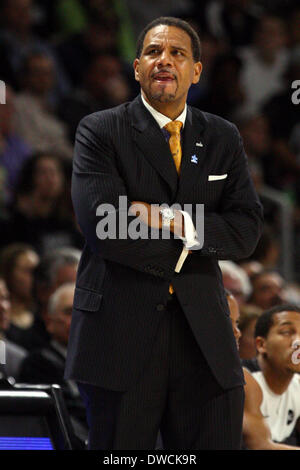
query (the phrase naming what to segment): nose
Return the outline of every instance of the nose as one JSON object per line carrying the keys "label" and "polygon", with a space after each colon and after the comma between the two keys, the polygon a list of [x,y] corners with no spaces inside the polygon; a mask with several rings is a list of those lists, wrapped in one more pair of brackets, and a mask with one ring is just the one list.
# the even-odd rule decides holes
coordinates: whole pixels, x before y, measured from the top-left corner
{"label": "nose", "polygon": [[164,67],[172,65],[172,57],[171,53],[167,49],[163,49],[161,53],[158,58],[158,63],[156,64],[160,67]]}

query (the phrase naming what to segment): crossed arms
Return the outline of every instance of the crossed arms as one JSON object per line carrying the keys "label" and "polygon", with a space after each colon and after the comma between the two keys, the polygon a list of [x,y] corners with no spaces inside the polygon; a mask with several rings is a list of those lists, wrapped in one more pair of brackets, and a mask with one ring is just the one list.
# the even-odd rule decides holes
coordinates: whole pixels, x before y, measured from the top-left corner
{"label": "crossed arms", "polygon": [[[117,238],[100,240],[96,234],[96,225],[100,218],[95,215],[99,204],[109,203],[114,206],[116,214],[119,215],[119,196],[127,196],[127,189],[125,183],[118,170],[118,156],[115,151],[114,140],[109,130],[115,127],[116,116],[110,111],[102,113],[96,113],[85,118],[79,124],[76,137],[72,182],[72,197],[77,221],[91,249],[105,258],[143,272],[148,272],[169,281],[173,277],[176,265],[182,250],[182,241],[178,239],[140,239],[123,239]],[[216,213],[211,212],[206,214],[204,218],[205,232],[204,248],[195,251],[195,256],[214,256],[220,259],[231,259],[247,257],[254,249],[258,240],[262,226],[262,212],[250,179],[246,161],[238,133],[232,125],[233,132],[229,133],[232,141],[231,146],[233,155],[230,175],[224,195],[220,212]],[[136,217],[128,216],[128,223]],[[127,212],[131,204],[128,200]],[[149,272],[149,266],[154,267]],[[212,250],[211,245],[216,246]]]}

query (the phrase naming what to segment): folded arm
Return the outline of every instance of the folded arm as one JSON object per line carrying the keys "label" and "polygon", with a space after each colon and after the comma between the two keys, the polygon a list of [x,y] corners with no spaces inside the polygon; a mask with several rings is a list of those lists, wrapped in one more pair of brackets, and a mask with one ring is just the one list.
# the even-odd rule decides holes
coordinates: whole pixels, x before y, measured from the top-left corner
{"label": "folded arm", "polygon": [[[137,216],[127,214],[132,202],[128,200],[123,208],[119,206],[120,196],[127,196],[127,190],[118,170],[118,164],[111,139],[107,134],[102,120],[96,115],[89,115],[80,122],[76,135],[76,138],[72,180],[72,198],[77,221],[91,249],[104,258],[153,275],[168,280],[172,278],[178,258],[182,250],[182,242],[178,239],[150,239],[150,227],[147,227],[148,233],[148,239],[133,239],[127,236],[123,238],[119,237],[120,216],[128,234],[128,226]],[[97,225],[106,216],[97,214],[97,210],[101,204],[106,204],[111,217],[115,223],[114,235],[101,240],[97,235],[96,230]]]}

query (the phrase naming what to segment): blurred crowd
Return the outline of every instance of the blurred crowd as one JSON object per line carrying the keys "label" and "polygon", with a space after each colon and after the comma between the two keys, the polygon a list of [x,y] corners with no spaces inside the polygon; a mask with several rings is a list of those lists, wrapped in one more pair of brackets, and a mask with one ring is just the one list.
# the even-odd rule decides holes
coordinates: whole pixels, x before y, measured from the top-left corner
{"label": "blurred crowd", "polygon": [[[198,31],[202,45],[203,72],[199,83],[190,89],[188,103],[205,111],[217,114],[235,123],[239,128],[249,160],[250,171],[264,207],[265,229],[255,252],[249,259],[236,264],[230,261],[220,262],[225,287],[234,295],[240,309],[240,355],[245,361],[256,357],[255,325],[262,312],[284,303],[300,303],[300,106],[292,102],[292,83],[300,78],[300,6],[298,1],[229,0],[23,0],[2,0],[0,8],[0,79],[6,83],[6,104],[0,104],[0,336],[6,339],[8,359],[5,373],[19,381],[34,383],[61,383],[78,435],[84,435],[86,427],[83,407],[75,384],[64,381],[63,375],[77,266],[84,242],[74,216],[70,194],[73,144],[77,126],[81,118],[87,114],[129,101],[140,92],[133,76],[132,62],[135,57],[135,44],[139,33],[148,22],[159,16],[178,16],[188,21]],[[288,280],[282,267],[286,253],[282,249],[282,215],[277,206],[278,199],[286,201],[291,213],[290,254],[292,265]]]}

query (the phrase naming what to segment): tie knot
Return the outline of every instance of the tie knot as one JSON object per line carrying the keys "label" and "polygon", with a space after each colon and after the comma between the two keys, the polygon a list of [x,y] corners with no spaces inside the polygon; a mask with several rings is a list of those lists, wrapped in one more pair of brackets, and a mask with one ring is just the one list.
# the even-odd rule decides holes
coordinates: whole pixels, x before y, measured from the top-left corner
{"label": "tie knot", "polygon": [[174,120],[176,121],[171,121],[163,127],[172,135],[179,135],[182,126],[182,122],[180,121],[178,121]]}

